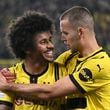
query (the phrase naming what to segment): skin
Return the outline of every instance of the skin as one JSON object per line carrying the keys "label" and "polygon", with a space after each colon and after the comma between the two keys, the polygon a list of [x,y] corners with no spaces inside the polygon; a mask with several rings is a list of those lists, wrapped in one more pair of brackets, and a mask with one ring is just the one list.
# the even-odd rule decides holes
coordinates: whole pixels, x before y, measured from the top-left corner
{"label": "skin", "polygon": [[52,36],[50,32],[43,32],[41,33],[40,33],[36,36],[34,40],[35,42],[35,48],[36,49],[32,50],[29,51],[27,56],[25,60],[25,64],[26,70],[30,73],[39,74],[43,72],[41,71],[44,71],[47,66],[48,62],[49,62],[53,61],[54,57],[53,56],[53,51],[54,47],[52,41]]}
{"label": "skin", "polygon": [[54,46],[52,42],[52,36],[50,32],[44,32],[40,33],[36,36],[38,37],[35,37],[34,41],[35,39],[35,44],[36,52],[38,56],[37,57],[37,62],[39,58],[40,56],[40,61],[43,57],[43,63],[46,59],[47,63],[49,61],[53,61],[54,57],[53,59],[53,52]]}
{"label": "skin", "polygon": [[60,22],[61,38],[61,39],[67,46],[69,48],[73,51],[77,49],[78,39],[78,35],[77,31],[72,29],[72,26],[66,21],[68,20],[64,20]]}
{"label": "skin", "polygon": [[[78,92],[78,90],[76,86],[72,82],[69,77],[70,76],[68,76],[64,78],[60,80],[59,80],[53,85],[39,85],[33,84],[29,85],[15,84],[10,84],[6,83],[6,80],[0,79],[1,82],[4,82],[2,83],[0,83],[0,89],[9,91],[14,92],[16,92],[18,94],[28,95],[28,97],[37,98],[47,100],[58,97],[64,96],[69,94]],[[84,57],[90,54],[96,50],[100,48],[99,47],[96,41],[94,32],[88,29],[87,27],[83,26],[75,28],[74,28],[68,20],[69,19],[64,19],[60,21],[60,29],[62,34],[62,38],[64,42],[65,43],[70,47],[72,51],[77,49],[80,53],[80,57]]]}
{"label": "skin", "polygon": [[[26,71],[27,71],[31,74],[40,74],[44,71],[48,64],[48,62],[52,62],[54,58],[53,56],[54,46],[52,42],[52,34],[48,31],[44,32],[42,32],[36,35],[35,34],[34,41],[35,45],[34,43],[35,49],[33,50],[29,50],[27,53],[27,55],[24,61]],[[10,82],[10,81],[13,82],[14,82],[16,78],[14,74],[13,77],[11,73],[10,75],[10,71],[5,68],[4,70],[0,70],[2,71],[0,72],[6,76],[6,80]],[[12,108],[8,106],[1,104],[0,105],[0,110],[12,110]]]}
{"label": "skin", "polygon": [[0,105],[0,110],[12,110],[12,108],[10,107],[8,107],[4,105]]}

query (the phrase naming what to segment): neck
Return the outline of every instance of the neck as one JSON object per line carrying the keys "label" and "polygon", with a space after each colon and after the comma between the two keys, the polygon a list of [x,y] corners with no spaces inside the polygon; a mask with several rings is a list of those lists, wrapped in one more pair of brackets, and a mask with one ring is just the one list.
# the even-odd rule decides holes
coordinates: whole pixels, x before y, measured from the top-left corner
{"label": "neck", "polygon": [[31,74],[33,74],[36,75],[34,74],[38,75],[42,74],[43,71],[47,68],[48,64],[47,62],[33,62],[33,61],[28,59],[27,61],[26,59],[24,63],[26,71],[30,73]]}
{"label": "neck", "polygon": [[85,57],[92,53],[98,49],[100,48],[100,47],[97,42],[95,38],[95,37],[87,41],[85,41],[86,43],[84,46],[83,44],[79,50],[80,53],[80,57]]}

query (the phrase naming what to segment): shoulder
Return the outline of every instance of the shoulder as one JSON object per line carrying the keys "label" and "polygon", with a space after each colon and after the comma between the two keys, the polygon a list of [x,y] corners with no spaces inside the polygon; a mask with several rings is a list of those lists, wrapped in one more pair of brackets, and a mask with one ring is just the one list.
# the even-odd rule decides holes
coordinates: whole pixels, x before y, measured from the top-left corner
{"label": "shoulder", "polygon": [[69,49],[68,51],[66,51],[60,55],[59,55],[55,61],[56,62],[60,64],[66,65],[68,61],[69,61],[74,58],[76,58],[74,56],[78,55],[78,52],[76,52],[72,53]]}
{"label": "shoulder", "polygon": [[19,62],[9,68],[9,69],[11,72],[15,72],[17,70],[22,69],[22,67],[23,61]]}
{"label": "shoulder", "polygon": [[101,54],[101,55],[97,57],[97,56],[89,60],[87,60],[85,64],[93,66],[94,65],[100,64],[104,66],[108,65],[109,63],[110,65],[110,57],[104,52],[102,53]]}
{"label": "shoulder", "polygon": [[92,72],[93,76],[103,76],[101,75],[106,76],[108,76],[109,75],[110,77],[109,72],[110,74],[110,66],[109,68],[110,62],[110,58],[106,57],[107,58],[102,58],[92,59],[84,63],[81,70],[85,70],[83,71],[88,70],[86,71],[90,70],[88,71]]}

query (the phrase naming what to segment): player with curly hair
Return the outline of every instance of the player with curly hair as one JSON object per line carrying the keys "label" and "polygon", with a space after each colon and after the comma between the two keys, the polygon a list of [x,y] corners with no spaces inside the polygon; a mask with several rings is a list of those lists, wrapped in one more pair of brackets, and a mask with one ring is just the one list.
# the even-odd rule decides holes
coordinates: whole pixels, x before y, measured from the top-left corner
{"label": "player with curly hair", "polygon": [[[37,84],[52,84],[60,78],[66,75],[66,70],[63,65],[58,64],[53,62],[54,58],[54,46],[52,42],[52,40],[54,29],[54,25],[52,21],[46,14],[38,12],[32,11],[28,11],[14,21],[13,21],[9,27],[9,30],[7,34],[8,46],[15,55],[17,59],[18,58],[22,60],[21,61],[15,65],[9,68],[10,72],[16,74],[16,78],[15,83],[32,84],[30,83]],[[33,99],[27,97],[29,96],[24,97],[20,97],[17,95],[9,93],[8,92],[4,93],[0,92],[0,108],[3,110],[12,110],[12,108],[15,110],[61,110],[61,105],[63,102],[63,98],[60,98],[49,101],[43,100]]]}

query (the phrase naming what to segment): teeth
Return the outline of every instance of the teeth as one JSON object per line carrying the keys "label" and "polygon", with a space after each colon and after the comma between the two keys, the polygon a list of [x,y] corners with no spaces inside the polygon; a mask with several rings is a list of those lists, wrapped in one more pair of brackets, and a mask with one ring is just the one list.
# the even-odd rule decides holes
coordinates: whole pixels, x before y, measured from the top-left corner
{"label": "teeth", "polygon": [[63,41],[65,45],[66,43],[67,45],[67,41]]}
{"label": "teeth", "polygon": [[49,51],[45,53],[52,54],[53,54],[53,51]]}
{"label": "teeth", "polygon": [[52,55],[53,53],[53,51],[48,51],[45,53]]}

